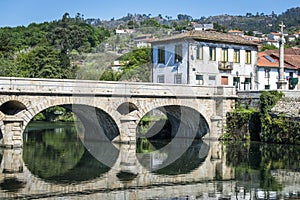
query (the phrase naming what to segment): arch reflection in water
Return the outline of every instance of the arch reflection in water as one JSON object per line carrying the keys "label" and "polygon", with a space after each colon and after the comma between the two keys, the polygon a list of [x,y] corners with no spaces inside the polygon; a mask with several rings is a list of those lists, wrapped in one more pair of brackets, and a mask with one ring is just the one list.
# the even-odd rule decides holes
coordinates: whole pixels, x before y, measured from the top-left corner
{"label": "arch reflection in water", "polygon": [[[201,140],[196,140],[190,141],[190,139],[173,139],[169,145],[164,145],[170,141],[166,140],[151,140],[147,140],[139,139],[137,147],[137,157],[141,165],[148,169],[150,171],[159,174],[171,175],[186,174],[198,168],[206,159],[208,155],[210,148],[208,144]],[[186,149],[184,153],[181,154],[180,148]],[[161,146],[165,146],[164,148],[160,148]],[[177,159],[173,160],[175,156]]]}
{"label": "arch reflection in water", "polygon": [[[43,124],[41,128],[33,127],[37,124],[33,122],[27,127],[26,138],[24,142],[23,159],[25,164],[32,174],[48,181],[53,181],[57,183],[69,183],[90,180],[100,176],[110,170],[110,167],[105,165],[91,155],[82,143],[77,134],[77,131],[73,123],[63,123],[61,127],[56,129],[49,127],[49,124]],[[118,149],[111,150],[111,144],[103,143],[97,143],[98,156],[107,155],[107,151],[111,151],[109,153],[113,162],[118,158]],[[56,128],[59,123],[55,123]]]}
{"label": "arch reflection in water", "polygon": [[26,183],[17,179],[18,178],[12,177],[8,177],[10,178],[6,178],[1,182],[0,183],[0,190],[2,190],[8,192],[16,192],[25,187]]}
{"label": "arch reflection in water", "polygon": [[[151,121],[145,126],[144,120],[141,120],[138,127],[138,137],[140,143],[138,149],[138,158],[140,158],[141,164],[147,167],[150,171],[162,169],[168,166],[176,165],[181,162],[183,162],[184,156],[190,156],[189,151],[194,151],[195,145],[203,145],[202,154],[208,155],[209,147],[199,139],[209,132],[209,127],[207,121],[198,111],[189,107],[176,105],[174,106],[166,106],[158,108],[145,115],[151,119],[160,118],[160,121]],[[160,157],[149,162],[149,157],[161,156]],[[195,164],[199,165],[195,162],[203,162],[204,160],[198,161],[200,160],[194,157]],[[157,139],[166,141],[168,142],[157,142]],[[150,151],[156,151],[148,155]],[[151,146],[152,150],[146,148]],[[192,167],[189,163],[188,167]],[[159,162],[155,164],[152,162]],[[148,131],[140,131],[142,130],[146,130]],[[178,169],[179,172],[182,169]]]}

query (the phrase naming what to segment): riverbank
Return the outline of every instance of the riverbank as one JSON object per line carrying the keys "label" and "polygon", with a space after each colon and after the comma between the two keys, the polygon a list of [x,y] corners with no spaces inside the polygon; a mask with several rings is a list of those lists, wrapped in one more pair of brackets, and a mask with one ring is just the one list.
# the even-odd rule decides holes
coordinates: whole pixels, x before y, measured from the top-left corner
{"label": "riverbank", "polygon": [[246,140],[267,142],[285,144],[300,144],[300,118],[296,116],[290,115],[283,112],[278,112],[278,109],[272,109],[276,106],[282,107],[285,101],[289,100],[284,98],[284,93],[277,91],[265,91],[260,95],[259,102],[259,108],[254,108],[244,104],[238,104],[236,109],[232,112],[227,114],[226,132],[221,139],[224,140]]}

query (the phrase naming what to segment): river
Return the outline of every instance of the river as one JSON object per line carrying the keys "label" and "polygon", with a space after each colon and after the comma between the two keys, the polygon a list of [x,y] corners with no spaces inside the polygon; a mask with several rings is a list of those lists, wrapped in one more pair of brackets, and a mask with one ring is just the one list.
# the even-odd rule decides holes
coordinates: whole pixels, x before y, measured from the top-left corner
{"label": "river", "polygon": [[136,144],[115,144],[107,142],[84,141],[79,129],[72,123],[60,123],[30,122],[24,134],[24,147],[20,149],[0,149],[0,199],[165,199],[300,199],[300,146],[256,143],[258,142],[223,143],[219,141],[178,139],[168,140],[155,140],[139,139]]}

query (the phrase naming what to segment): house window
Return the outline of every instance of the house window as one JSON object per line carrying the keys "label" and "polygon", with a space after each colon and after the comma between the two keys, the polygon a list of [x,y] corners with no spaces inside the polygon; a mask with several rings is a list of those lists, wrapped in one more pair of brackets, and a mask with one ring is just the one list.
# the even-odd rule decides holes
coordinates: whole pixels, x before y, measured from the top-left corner
{"label": "house window", "polygon": [[245,60],[246,65],[247,64],[251,64],[251,51],[250,50],[246,50],[246,52],[245,57],[246,55]]}
{"label": "house window", "polygon": [[203,47],[202,46],[198,46],[196,52],[196,59],[201,60],[203,60]]}
{"label": "house window", "polygon": [[203,80],[203,75],[201,75],[197,74],[196,76],[196,80]]}
{"label": "house window", "polygon": [[163,75],[158,75],[157,78],[157,82],[160,83],[164,83],[165,81],[165,76]]}
{"label": "house window", "polygon": [[182,45],[181,44],[179,45],[175,45],[175,62],[180,61],[178,62],[182,62]]}
{"label": "house window", "polygon": [[165,47],[160,47],[158,50],[158,63],[162,63],[165,64]]}
{"label": "house window", "polygon": [[227,62],[228,60],[228,50],[229,49],[225,48],[223,49],[222,50],[222,62]]}
{"label": "house window", "polygon": [[197,74],[196,75],[196,84],[199,85],[203,85],[203,75]]}
{"label": "house window", "polygon": [[209,75],[209,80],[214,80],[212,81],[216,80],[216,77],[214,75]]}
{"label": "house window", "polygon": [[236,63],[240,63],[240,50],[236,49],[234,49],[234,62]]}
{"label": "house window", "polygon": [[210,60],[212,61],[216,61],[216,48],[214,47],[210,47],[209,50]]}
{"label": "house window", "polygon": [[216,76],[214,75],[209,75],[208,80],[208,85],[216,85]]}
{"label": "house window", "polygon": [[174,77],[174,83],[177,84],[182,84],[182,74],[175,74]]}

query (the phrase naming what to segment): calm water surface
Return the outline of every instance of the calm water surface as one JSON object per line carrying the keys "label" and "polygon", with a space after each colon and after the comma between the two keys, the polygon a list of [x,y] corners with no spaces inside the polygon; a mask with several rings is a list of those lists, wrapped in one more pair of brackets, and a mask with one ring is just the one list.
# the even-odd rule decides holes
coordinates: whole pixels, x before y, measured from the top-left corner
{"label": "calm water surface", "polygon": [[168,141],[139,139],[137,144],[114,144],[107,142],[100,142],[90,141],[83,146],[83,138],[72,123],[30,123],[24,136],[24,149],[0,149],[1,172],[0,177],[0,199],[7,199],[155,199],[300,199],[300,146],[253,143],[224,144],[217,141],[199,140],[192,141],[183,139]]}

